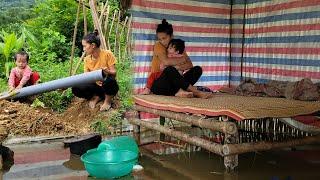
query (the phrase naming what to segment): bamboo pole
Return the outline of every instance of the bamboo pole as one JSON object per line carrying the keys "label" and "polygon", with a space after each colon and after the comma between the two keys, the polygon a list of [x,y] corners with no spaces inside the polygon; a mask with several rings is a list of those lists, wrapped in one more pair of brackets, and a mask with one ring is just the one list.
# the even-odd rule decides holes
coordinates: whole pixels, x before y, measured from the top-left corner
{"label": "bamboo pole", "polygon": [[129,34],[129,30],[131,22],[131,16],[129,16],[127,23],[125,25],[127,33],[126,32],[126,36],[125,45],[126,43],[124,50],[124,55],[123,59],[126,59],[126,57],[128,50],[127,52],[129,44],[128,43]]}
{"label": "bamboo pole", "polygon": [[81,2],[82,4],[83,12],[83,16],[84,20],[83,18],[84,22],[84,35],[87,35],[88,33],[87,23],[87,19],[86,15],[87,17],[86,11],[86,7],[84,3],[82,3],[82,1],[83,0],[80,0],[80,4]]}
{"label": "bamboo pole", "polygon": [[119,62],[121,58],[121,38],[123,34],[125,28],[128,20],[128,16],[126,16],[124,23],[122,26],[119,37],[119,43],[120,41],[119,48]]}
{"label": "bamboo pole", "polygon": [[89,0],[90,10],[91,8],[91,13],[93,20],[95,28],[98,30],[100,38],[101,43],[101,47],[102,49],[106,49],[106,39],[105,41],[104,35],[102,31],[101,24],[100,25],[99,20],[95,4],[95,0]]}
{"label": "bamboo pole", "polygon": [[198,126],[202,128],[207,128],[212,130],[221,132],[229,134],[236,134],[237,132],[237,127],[235,123],[231,122],[224,122],[211,119],[204,119],[198,116],[193,115],[189,115],[182,113],[178,113],[170,111],[168,111],[153,109],[145,107],[138,105],[134,105],[134,109],[138,111],[141,111],[159,115],[165,117],[173,119]]}
{"label": "bamboo pole", "polygon": [[123,55],[122,56],[124,57],[121,57],[125,60],[126,59],[127,45],[126,39],[127,39],[126,35],[127,25],[130,17],[126,16],[128,17],[127,22],[123,25],[124,29],[123,33],[125,34],[124,41],[125,41],[125,45],[123,51]]}
{"label": "bamboo pole", "polygon": [[222,151],[222,145],[220,144],[215,143],[208,140],[203,139],[196,136],[191,136],[185,133],[168,128],[154,123],[147,122],[142,120],[132,118],[127,120],[132,124],[138,125],[141,126],[158,131],[165,134],[176,138],[186,142],[200,147],[205,149],[209,151],[217,154],[223,156]]}
{"label": "bamboo pole", "polygon": [[76,67],[73,72],[72,75],[75,75],[80,66],[80,65],[83,60],[85,56],[85,52],[83,52],[82,55],[79,60],[76,66]]}
{"label": "bamboo pole", "polygon": [[120,10],[118,11],[117,22],[115,30],[114,46],[114,51],[113,51],[116,55],[116,51],[117,53],[119,43],[116,43],[119,41],[117,41],[119,37],[119,30],[120,16]]}
{"label": "bamboo pole", "polygon": [[105,10],[108,5],[108,0],[107,0],[105,4],[104,5],[102,4],[101,12],[100,14],[99,21],[101,25],[103,19]]}
{"label": "bamboo pole", "polygon": [[[108,35],[108,44],[110,45],[109,39],[110,39],[112,31],[113,26],[115,19],[115,15],[116,17],[117,10],[115,10],[113,14],[113,16],[110,27]],[[111,47],[110,48],[111,50]]]}
{"label": "bamboo pole", "polygon": [[244,153],[258,151],[263,151],[272,149],[277,148],[281,148],[294,146],[303,145],[307,144],[320,143],[320,135],[316,135],[318,136],[310,136],[302,138],[296,139],[288,140],[284,142],[258,142],[252,143],[232,144],[227,144],[223,145],[223,154],[226,155],[231,155]]}
{"label": "bamboo pole", "polygon": [[108,29],[109,17],[110,11],[110,7],[108,4],[107,9],[107,14],[105,19],[104,26],[105,38],[107,39],[106,43],[107,47],[107,49],[110,49],[109,38]]}
{"label": "bamboo pole", "polygon": [[[91,8],[89,6],[84,3],[86,2],[81,2],[82,5],[86,8]],[[80,0],[75,0],[76,2],[80,2]],[[84,0],[84,1],[85,1],[86,0]]]}
{"label": "bamboo pole", "polygon": [[76,19],[74,27],[73,39],[71,52],[70,63],[70,68],[69,75],[72,75],[73,64],[74,54],[75,48],[75,44],[77,32],[77,28],[79,19],[80,11],[81,3],[80,3],[83,0],[80,0],[79,4],[78,2],[78,5]]}
{"label": "bamboo pole", "polygon": [[127,45],[126,54],[131,54],[131,30],[132,16],[130,16],[128,21],[127,36],[126,43]]}

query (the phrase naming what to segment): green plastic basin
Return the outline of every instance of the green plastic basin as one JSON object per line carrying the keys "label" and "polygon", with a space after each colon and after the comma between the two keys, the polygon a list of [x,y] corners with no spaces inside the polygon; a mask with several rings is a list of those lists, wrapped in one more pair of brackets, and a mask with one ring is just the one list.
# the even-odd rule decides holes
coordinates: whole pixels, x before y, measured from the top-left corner
{"label": "green plastic basin", "polygon": [[127,150],[104,150],[106,151],[98,150],[92,150],[82,155],[81,158],[87,171],[90,175],[95,177],[98,178],[106,178],[110,179],[119,177],[124,176],[128,174],[132,171],[133,166],[137,163],[138,155],[136,152],[134,152]]}
{"label": "green plastic basin", "polygon": [[99,145],[98,144],[97,150],[116,150],[116,149],[133,151],[134,152],[138,154],[139,153],[139,149],[137,144],[135,140],[130,136],[118,136],[111,139],[102,141]]}

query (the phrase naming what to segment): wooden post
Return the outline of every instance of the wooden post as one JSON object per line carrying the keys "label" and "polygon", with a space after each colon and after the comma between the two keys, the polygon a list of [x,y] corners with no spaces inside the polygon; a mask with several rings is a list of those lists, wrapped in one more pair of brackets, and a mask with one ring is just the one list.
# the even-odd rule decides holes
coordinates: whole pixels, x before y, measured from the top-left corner
{"label": "wooden post", "polygon": [[123,34],[125,28],[128,20],[128,16],[126,16],[125,20],[122,26],[119,37],[119,51],[118,49],[119,53],[119,61],[121,58],[121,38]]}
{"label": "wooden post", "polygon": [[219,121],[211,119],[204,119],[201,117],[193,115],[189,115],[181,113],[171,112],[173,111],[168,111],[153,109],[145,107],[138,105],[134,105],[134,109],[138,110],[136,111],[141,111],[159,115],[162,116],[180,121],[190,124],[192,124],[202,128],[207,128],[212,130],[221,132],[229,134],[233,134],[237,133],[237,127],[235,123],[226,121],[226,122]]}
{"label": "wooden post", "polygon": [[198,146],[216,154],[223,156],[222,151],[222,145],[220,144],[215,143],[208,140],[203,139],[199,137],[189,135],[180,131],[178,131],[164,127],[160,125],[153,123],[137,119],[132,118],[127,120],[133,124],[145,127],[151,129],[156,130],[167,135],[171,136],[191,144]]}
{"label": "wooden post", "polygon": [[69,75],[72,75],[73,63],[74,54],[75,48],[75,44],[77,32],[77,28],[79,19],[80,12],[80,8],[82,0],[80,0],[78,4],[76,19],[74,27],[73,39],[71,52],[70,63],[70,70]]}
{"label": "wooden post", "polygon": [[106,18],[104,23],[104,27],[105,37],[107,39],[106,41],[107,45],[107,49],[110,49],[109,39],[109,35],[108,32],[109,32],[108,28],[109,18],[110,11],[110,7],[108,4],[107,9],[107,13]]}
{"label": "wooden post", "polygon": [[288,147],[316,143],[320,143],[320,135],[316,135],[318,136],[310,136],[302,138],[297,139],[287,140],[283,142],[258,142],[252,143],[232,144],[227,144],[223,145],[223,154],[226,155],[240,154],[242,153],[260,151],[271,150],[269,149]]}
{"label": "wooden post", "polygon": [[[88,33],[88,31],[87,28],[88,30],[87,25],[86,8],[84,3],[82,3],[83,13],[84,23],[84,35],[87,35]],[[82,2],[82,0],[80,1]]]}
{"label": "wooden post", "polygon": [[127,46],[126,53],[127,54],[131,54],[131,30],[132,16],[130,16],[128,22],[127,34],[126,41]]}
{"label": "wooden post", "polygon": [[[234,154],[236,155],[228,155],[224,157],[224,163],[226,170],[226,172],[234,172],[236,168],[238,165],[238,154]],[[234,144],[238,143],[238,131],[235,132],[237,133],[231,134],[225,134],[224,139],[224,144]],[[223,123],[229,122],[229,117],[227,116],[222,116],[221,119]]]}
{"label": "wooden post", "polygon": [[109,41],[112,31],[113,26],[115,19],[115,15],[116,17],[117,10],[115,10],[113,14],[113,16],[110,27],[108,35],[108,43],[110,46],[110,50],[111,48],[111,46]]}
{"label": "wooden post", "polygon": [[102,31],[101,24],[99,23],[99,19],[96,8],[95,4],[95,0],[89,0],[90,10],[91,8],[91,13],[93,20],[95,28],[98,30],[100,38],[101,43],[101,47],[102,49],[106,49],[106,41],[104,35]]}
{"label": "wooden post", "polygon": [[104,15],[105,10],[108,4],[108,0],[104,5],[102,4],[101,12],[100,15],[99,19],[99,23],[102,24],[102,22]]}
{"label": "wooden post", "polygon": [[83,60],[85,56],[85,52],[83,52],[82,55],[79,60],[76,66],[76,67],[73,72],[72,75],[75,75],[80,66],[80,65]]}
{"label": "wooden post", "polygon": [[[159,118],[159,122],[161,126],[164,126],[165,124],[165,117],[161,116]],[[165,134],[164,133],[160,133],[160,141],[164,141],[165,139]]]}
{"label": "wooden post", "polygon": [[114,51],[113,51],[116,55],[116,53],[118,50],[118,48],[119,42],[117,41],[119,37],[119,30],[120,16],[120,10],[118,11],[117,22],[115,30],[114,46]]}

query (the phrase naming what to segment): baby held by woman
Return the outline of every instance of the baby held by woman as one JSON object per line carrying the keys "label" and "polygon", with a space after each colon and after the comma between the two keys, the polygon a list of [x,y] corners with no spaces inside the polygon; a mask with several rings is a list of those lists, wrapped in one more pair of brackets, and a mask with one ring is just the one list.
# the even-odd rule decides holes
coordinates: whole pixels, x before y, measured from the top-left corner
{"label": "baby held by woman", "polygon": [[[185,56],[183,54],[185,50],[185,43],[183,40],[179,39],[173,39],[169,42],[167,50],[167,55],[169,58],[174,57],[181,57]],[[152,86],[153,82],[161,76],[162,72],[162,71],[167,67],[162,64],[160,64],[160,72],[157,72],[151,73],[149,77],[148,78],[147,83],[145,88],[141,94],[150,94],[151,92],[150,90]],[[180,97],[193,97],[193,93],[191,92],[186,91],[182,89],[178,89],[180,90],[175,94],[175,96]],[[178,71],[181,75],[185,72],[182,71]]]}

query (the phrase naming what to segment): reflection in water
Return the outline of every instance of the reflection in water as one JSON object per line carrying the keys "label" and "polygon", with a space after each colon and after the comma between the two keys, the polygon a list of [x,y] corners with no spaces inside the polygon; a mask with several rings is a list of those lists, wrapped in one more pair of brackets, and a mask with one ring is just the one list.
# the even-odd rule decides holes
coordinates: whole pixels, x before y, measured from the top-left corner
{"label": "reflection in water", "polygon": [[85,170],[84,164],[82,162],[79,155],[71,154],[70,153],[70,158],[69,160],[64,162],[63,165],[65,167],[71,170],[76,170],[78,171]]}
{"label": "reflection in water", "polygon": [[[295,151],[288,149],[283,149],[264,152],[250,153],[243,154],[239,156],[239,166],[237,172],[233,174],[224,173],[223,158],[219,156],[196,147],[185,144],[172,138],[167,138],[163,141],[159,141],[159,134],[149,131],[146,139],[142,139],[144,146],[140,147],[141,156],[139,158],[139,164],[143,166],[143,171],[120,178],[122,180],[142,179],[143,180],[178,180],[182,179],[221,180],[301,180],[320,180],[320,145],[297,147]],[[63,149],[63,144],[51,144],[44,143],[40,144],[27,144],[23,146],[10,147],[15,153],[15,161],[19,163],[12,166],[8,172],[4,173],[3,179],[24,179],[28,178],[33,179],[90,179],[94,180],[95,178],[89,177],[79,156],[68,154],[68,149]],[[202,133],[201,130],[193,130]],[[154,141],[158,143],[149,143]],[[41,163],[38,159],[42,159]],[[156,148],[161,148],[161,151]]]}
{"label": "reflection in water", "polygon": [[[225,180],[233,179],[246,180],[250,179],[257,180],[263,179],[270,180],[303,180],[308,179],[313,180],[320,180],[320,175],[319,171],[320,165],[320,144],[316,145],[297,147],[295,151],[294,151],[289,148],[263,152],[251,153],[247,153],[239,155],[239,166],[236,172],[232,174],[228,173],[225,173],[222,157],[190,145],[193,148],[186,149],[183,143],[173,138],[167,137],[164,141],[170,143],[164,143],[159,140],[159,133],[148,131],[144,134],[141,134],[144,145],[143,148],[147,149],[140,159],[140,163],[145,168],[144,175],[153,179],[166,179],[170,180],[183,179],[202,179]],[[215,135],[198,128],[187,128],[188,133],[199,136],[208,135],[213,138]],[[151,151],[154,155],[148,155]],[[173,144],[173,146],[167,145],[169,144]],[[181,128],[185,127],[177,127]]]}
{"label": "reflection in water", "polygon": [[14,158],[13,160],[14,152],[12,150],[7,147],[0,145],[0,152],[2,159],[3,164],[2,165],[2,170],[0,170],[1,173],[9,171],[12,166],[14,163]]}

